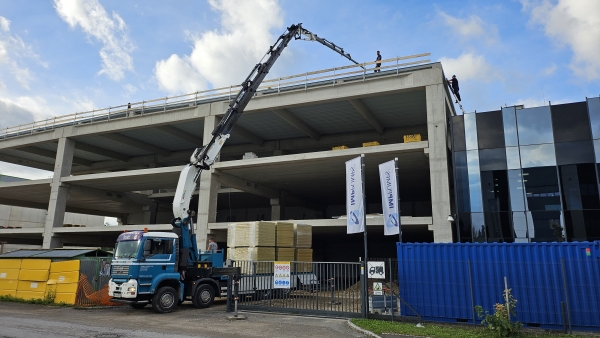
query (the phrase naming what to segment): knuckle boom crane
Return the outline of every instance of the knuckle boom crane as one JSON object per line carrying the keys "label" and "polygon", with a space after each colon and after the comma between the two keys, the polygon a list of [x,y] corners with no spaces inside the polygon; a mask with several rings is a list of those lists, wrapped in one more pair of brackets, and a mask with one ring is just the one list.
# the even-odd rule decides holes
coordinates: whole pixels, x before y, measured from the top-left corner
{"label": "knuckle boom crane", "polygon": [[241,85],[241,89],[229,106],[223,118],[212,132],[212,139],[204,146],[196,149],[180,175],[173,203],[174,218],[171,223],[173,227],[173,232],[155,232],[141,231],[125,232],[118,237],[112,264],[108,293],[112,301],[127,303],[133,308],[141,309],[150,304],[157,313],[169,312],[186,299],[191,299],[194,306],[200,308],[209,307],[216,296],[226,296],[230,279],[236,280],[242,274],[239,267],[223,267],[223,251],[199,253],[192,218],[196,214],[189,209],[190,200],[203,170],[210,169],[238,119],[279,56],[292,39],[301,39],[319,42],[357,64],[342,48],[304,29],[300,23],[289,27],[269,49],[261,61],[253,69]]}

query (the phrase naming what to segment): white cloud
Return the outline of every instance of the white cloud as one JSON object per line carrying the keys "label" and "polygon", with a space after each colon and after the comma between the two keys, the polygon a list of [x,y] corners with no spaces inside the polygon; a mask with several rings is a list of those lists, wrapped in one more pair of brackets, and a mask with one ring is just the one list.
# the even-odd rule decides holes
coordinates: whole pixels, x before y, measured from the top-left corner
{"label": "white cloud", "polygon": [[233,0],[209,0],[210,7],[220,14],[221,29],[203,33],[199,36],[187,33],[188,37],[193,41],[193,49],[190,55],[179,56],[174,54],[167,59],[158,61],[155,67],[155,75],[161,88],[172,93],[191,92],[208,88],[208,82],[214,87],[221,87],[240,83],[246,75],[262,57],[276,38],[269,32],[274,29],[281,29],[283,25],[283,12],[276,0],[237,1]]}
{"label": "white cloud", "polygon": [[102,5],[96,0],[54,0],[54,5],[57,12],[62,19],[72,28],[79,26],[85,33],[98,39],[103,45],[99,52],[102,62],[102,68],[98,74],[105,74],[111,79],[117,81],[123,78],[126,71],[133,71],[133,60],[130,54],[135,48],[127,33],[127,26],[124,21],[117,13],[113,12],[111,18]]}
{"label": "white cloud", "polygon": [[548,67],[543,69],[544,74],[547,75],[552,75],[556,71],[557,67],[555,63],[553,63]]}
{"label": "white cloud", "polygon": [[8,127],[13,127],[21,124],[33,122],[35,118],[35,113],[32,111],[16,103],[6,99],[0,99],[0,116],[2,116],[2,119],[0,119],[0,129]]}
{"label": "white cloud", "polygon": [[1,29],[6,32],[8,32],[9,31],[10,21],[4,17],[0,16],[0,29]]}
{"label": "white cloud", "polygon": [[488,83],[493,81],[497,81],[501,79],[499,72],[485,60],[484,56],[471,53],[465,53],[456,58],[451,58],[443,57],[439,60],[442,64],[445,73],[448,78],[452,75],[456,75],[459,81],[468,80],[474,80]]}
{"label": "white cloud", "polygon": [[125,91],[125,95],[128,96],[129,96],[137,92],[138,90],[138,88],[131,84],[125,84],[123,87]]}
{"label": "white cloud", "polygon": [[467,19],[461,19],[452,16],[442,11],[438,10],[438,13],[444,21],[445,24],[458,34],[461,38],[481,38],[488,43],[495,43],[498,39],[498,30],[496,26],[486,22],[476,15],[472,15]]}
{"label": "white cloud", "polygon": [[539,1],[532,1],[522,0],[523,9],[531,14],[531,22],[543,27],[546,35],[562,46],[566,45],[573,51],[573,57],[569,66],[577,76],[590,80],[600,79],[600,40],[600,1],[578,1],[560,0],[555,4],[547,0]]}

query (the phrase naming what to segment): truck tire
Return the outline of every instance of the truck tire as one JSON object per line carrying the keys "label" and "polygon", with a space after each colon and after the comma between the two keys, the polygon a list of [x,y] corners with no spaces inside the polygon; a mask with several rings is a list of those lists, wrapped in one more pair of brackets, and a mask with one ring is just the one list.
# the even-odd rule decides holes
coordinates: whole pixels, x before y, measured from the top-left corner
{"label": "truck tire", "polygon": [[152,299],[152,306],[155,312],[160,313],[168,313],[172,311],[177,305],[179,300],[179,296],[176,290],[171,287],[166,286],[160,288],[154,295]]}
{"label": "truck tire", "polygon": [[193,305],[198,308],[207,308],[211,306],[213,302],[215,297],[215,293],[214,289],[211,285],[205,284],[201,284],[196,290],[192,298]]}
{"label": "truck tire", "polygon": [[131,303],[128,305],[132,308],[137,309],[142,309],[146,307],[147,303]]}

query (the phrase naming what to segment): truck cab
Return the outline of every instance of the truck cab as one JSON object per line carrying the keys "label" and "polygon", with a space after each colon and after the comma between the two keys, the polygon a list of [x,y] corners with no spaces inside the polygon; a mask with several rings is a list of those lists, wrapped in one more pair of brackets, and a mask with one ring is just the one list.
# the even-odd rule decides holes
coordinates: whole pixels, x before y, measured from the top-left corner
{"label": "truck cab", "polygon": [[127,303],[133,308],[140,309],[150,304],[157,313],[171,312],[173,308],[187,299],[191,299],[194,305],[199,308],[209,307],[213,303],[215,296],[226,294],[227,276],[222,274],[223,258],[223,252],[201,253],[198,261],[189,264],[188,257],[180,254],[181,250],[181,238],[176,233],[162,232],[132,231],[124,233],[118,236],[111,268],[111,278],[109,282],[109,295],[112,301]]}

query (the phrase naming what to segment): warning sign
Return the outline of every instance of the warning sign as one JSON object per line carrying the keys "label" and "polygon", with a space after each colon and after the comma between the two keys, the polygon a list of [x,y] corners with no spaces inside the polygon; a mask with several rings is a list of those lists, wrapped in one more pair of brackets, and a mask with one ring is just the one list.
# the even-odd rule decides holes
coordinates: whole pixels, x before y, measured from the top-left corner
{"label": "warning sign", "polygon": [[282,288],[286,289],[290,288],[290,262],[274,262],[274,288]]}
{"label": "warning sign", "polygon": [[368,262],[368,278],[373,279],[385,279],[385,262]]}
{"label": "warning sign", "polygon": [[373,294],[376,295],[383,295],[383,290],[382,283],[380,282],[374,282],[373,285]]}

